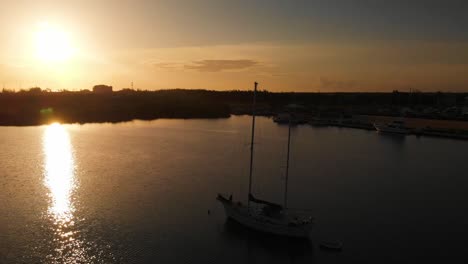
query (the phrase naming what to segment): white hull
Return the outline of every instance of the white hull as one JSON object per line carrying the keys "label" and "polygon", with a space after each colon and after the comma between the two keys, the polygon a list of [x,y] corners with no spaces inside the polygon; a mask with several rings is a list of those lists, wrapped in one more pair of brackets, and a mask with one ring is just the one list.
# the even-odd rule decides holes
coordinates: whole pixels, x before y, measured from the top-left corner
{"label": "white hull", "polygon": [[223,204],[226,216],[246,227],[262,232],[283,236],[302,238],[306,238],[309,237],[313,224],[312,222],[293,226],[289,224],[287,220],[281,220],[263,216],[254,211],[252,208],[250,213],[246,206],[234,203],[229,201],[218,199]]}
{"label": "white hull", "polygon": [[388,125],[384,124],[374,124],[374,126],[378,132],[387,133],[405,134],[410,134],[410,129],[406,128],[396,127],[389,127]]}

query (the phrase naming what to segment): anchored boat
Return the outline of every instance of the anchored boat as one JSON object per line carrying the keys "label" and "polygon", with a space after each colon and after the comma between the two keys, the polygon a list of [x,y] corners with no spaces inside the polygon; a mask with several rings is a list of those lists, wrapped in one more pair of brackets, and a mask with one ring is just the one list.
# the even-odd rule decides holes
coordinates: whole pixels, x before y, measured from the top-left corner
{"label": "anchored boat", "polygon": [[254,157],[255,114],[256,96],[258,82],[254,82],[254,87],[251,140],[250,149],[249,191],[246,205],[240,202],[233,201],[232,195],[228,198],[218,193],[217,200],[221,202],[224,208],[226,216],[246,227],[263,232],[282,236],[307,238],[313,226],[313,221],[312,217],[295,212],[287,208],[287,202],[288,180],[290,143],[291,121],[289,121],[288,140],[284,194],[284,201],[283,205],[255,198],[252,192],[252,173]]}

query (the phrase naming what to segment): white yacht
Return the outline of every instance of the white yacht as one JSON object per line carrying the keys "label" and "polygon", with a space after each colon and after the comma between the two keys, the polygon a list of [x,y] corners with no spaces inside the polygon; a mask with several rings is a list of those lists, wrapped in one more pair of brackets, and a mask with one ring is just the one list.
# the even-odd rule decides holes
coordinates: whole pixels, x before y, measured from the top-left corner
{"label": "white yacht", "polygon": [[258,83],[255,82],[253,104],[251,141],[250,150],[249,190],[247,204],[240,203],[232,200],[232,195],[228,198],[219,193],[217,198],[223,205],[227,217],[237,222],[246,227],[263,232],[282,236],[308,238],[313,225],[313,220],[310,216],[302,215],[287,208],[287,200],[289,161],[290,137],[291,125],[289,125],[288,142],[288,148],[286,164],[286,171],[284,195],[284,204],[282,205],[255,198],[252,193],[252,175],[254,147],[255,119],[255,104],[257,87]]}
{"label": "white yacht", "polygon": [[400,121],[396,120],[389,123],[374,123],[374,126],[378,132],[391,133],[405,134],[409,134],[412,130],[410,128],[406,126],[404,121]]}

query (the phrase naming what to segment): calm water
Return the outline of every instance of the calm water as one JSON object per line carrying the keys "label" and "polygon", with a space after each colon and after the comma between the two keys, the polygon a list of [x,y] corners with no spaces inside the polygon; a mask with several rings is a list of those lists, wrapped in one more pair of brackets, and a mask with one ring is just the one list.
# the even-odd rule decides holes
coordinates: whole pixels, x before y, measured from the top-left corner
{"label": "calm water", "polygon": [[[299,127],[293,129],[290,171],[290,206],[310,210],[318,222],[309,243],[260,235],[226,221],[221,205],[215,200],[216,192],[233,193],[235,199],[245,199],[248,180],[249,139],[250,117],[234,117],[220,120],[161,120],[118,124],[56,125],[37,127],[0,127],[0,263],[356,263],[377,263],[426,262],[466,263],[468,240],[468,142],[447,139],[385,136],[369,131],[351,129]],[[254,187],[256,196],[281,202],[288,127],[279,126],[265,118],[258,118]],[[340,253],[319,250],[318,245],[321,240],[338,240],[343,242],[344,250]]]}

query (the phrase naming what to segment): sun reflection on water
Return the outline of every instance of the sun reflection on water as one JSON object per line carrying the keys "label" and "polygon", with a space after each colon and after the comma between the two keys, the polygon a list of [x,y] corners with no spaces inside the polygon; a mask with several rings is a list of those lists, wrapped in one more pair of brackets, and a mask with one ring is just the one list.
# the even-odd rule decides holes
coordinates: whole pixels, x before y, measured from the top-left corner
{"label": "sun reflection on water", "polygon": [[45,169],[45,184],[48,188],[50,192],[51,204],[49,207],[49,215],[53,216],[59,225],[71,222],[73,218],[73,213],[74,209],[71,196],[75,186],[74,171],[74,162],[72,152],[72,148],[68,133],[64,127],[59,124],[55,123],[46,128],[44,135]]}
{"label": "sun reflection on water", "polygon": [[50,203],[48,209],[48,216],[53,222],[52,227],[54,234],[55,252],[47,256],[49,262],[56,263],[65,263],[86,262],[87,256],[83,243],[77,236],[78,234],[75,225],[76,218],[74,215],[75,210],[73,200],[73,193],[76,187],[75,173],[75,167],[73,155],[73,151],[68,132],[62,125],[55,123],[46,127],[43,137],[43,148],[45,156],[44,177],[44,184],[48,188],[49,192]]}

